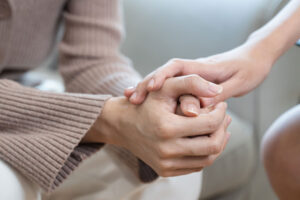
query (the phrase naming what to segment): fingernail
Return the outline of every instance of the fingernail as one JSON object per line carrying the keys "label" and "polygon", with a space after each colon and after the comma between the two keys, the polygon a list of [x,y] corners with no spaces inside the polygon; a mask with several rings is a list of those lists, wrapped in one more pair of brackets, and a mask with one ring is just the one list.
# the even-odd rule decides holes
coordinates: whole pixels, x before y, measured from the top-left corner
{"label": "fingernail", "polygon": [[196,116],[200,115],[199,114],[197,111],[197,109],[195,105],[193,104],[188,104],[187,107],[187,112],[188,112]]}
{"label": "fingernail", "polygon": [[149,89],[153,89],[154,87],[154,82],[155,84],[154,79],[151,79],[149,83],[148,82],[148,87]]}
{"label": "fingernail", "polygon": [[130,98],[130,101],[134,101],[135,100],[137,96],[136,92],[134,92]]}
{"label": "fingernail", "polygon": [[133,86],[129,86],[131,87],[126,88],[126,90],[132,90],[136,88]]}
{"label": "fingernail", "polygon": [[220,85],[217,85],[211,82],[209,82],[209,90],[214,93],[218,94],[222,93],[223,89],[224,88]]}

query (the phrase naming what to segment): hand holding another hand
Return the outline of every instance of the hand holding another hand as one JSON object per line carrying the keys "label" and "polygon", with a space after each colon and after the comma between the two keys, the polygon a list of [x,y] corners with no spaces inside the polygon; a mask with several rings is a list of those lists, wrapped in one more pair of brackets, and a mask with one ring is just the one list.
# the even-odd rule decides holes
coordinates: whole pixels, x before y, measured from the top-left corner
{"label": "hand holding another hand", "polygon": [[[228,140],[229,136],[227,128],[231,120],[226,114],[226,103],[220,103],[210,109],[201,110],[198,116],[194,117],[186,117],[175,114],[179,97],[187,94],[191,94],[195,96],[207,96],[202,92],[203,80],[198,76],[192,75],[167,79],[161,89],[161,90],[150,93],[144,103],[140,105],[133,105],[124,97],[111,98],[106,103],[98,121],[94,124],[94,130],[99,133],[105,138],[105,142],[126,148],[154,169],[160,176],[174,176],[186,174],[201,170],[202,168],[211,164],[220,154],[223,150]],[[186,96],[184,102],[194,101],[193,97]],[[186,102],[183,106],[188,104]]]}
{"label": "hand holding another hand", "polygon": [[201,91],[204,94],[211,94],[206,96],[207,98],[203,98],[203,96],[196,96],[201,99],[202,106],[206,106],[213,105],[226,100],[231,97],[236,97],[241,96],[249,92],[258,86],[265,78],[268,74],[274,61],[267,51],[259,44],[254,44],[250,42],[230,51],[209,57],[194,60],[178,59],[174,59],[170,61],[150,74],[134,88],[128,88],[125,92],[125,96],[129,98],[130,102],[134,104],[139,104],[143,102],[148,92],[159,90],[163,85],[165,80],[171,77],[193,74],[197,74],[206,80],[220,85],[214,85],[211,83],[207,82],[206,89]]}

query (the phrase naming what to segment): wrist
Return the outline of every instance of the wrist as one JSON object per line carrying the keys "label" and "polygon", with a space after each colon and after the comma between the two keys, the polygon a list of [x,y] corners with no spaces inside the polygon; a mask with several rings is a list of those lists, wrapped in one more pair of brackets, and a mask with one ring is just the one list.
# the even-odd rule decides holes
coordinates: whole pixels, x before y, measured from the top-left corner
{"label": "wrist", "polygon": [[279,57],[283,55],[295,42],[292,36],[291,36],[287,33],[282,31],[283,28],[279,26],[278,27],[274,25],[267,25],[252,33],[248,38],[245,44],[251,46],[255,46],[256,49],[260,49],[260,51],[263,57],[273,64],[277,61]]}
{"label": "wrist", "polygon": [[114,97],[110,98],[105,102],[101,112],[83,139],[82,142],[91,143],[104,143],[113,144],[115,143],[114,136],[119,129],[118,126],[119,125],[118,120],[119,117],[122,112],[120,111],[120,107],[124,104],[126,99],[122,97]]}
{"label": "wrist", "polygon": [[267,74],[271,69],[272,67],[279,57],[279,52],[275,51],[274,52],[273,46],[270,41],[269,38],[262,39],[254,38],[249,38],[242,46],[242,48],[245,48],[248,54],[249,59],[250,59],[256,63],[255,66],[257,66],[261,68],[260,70],[264,70]]}
{"label": "wrist", "polygon": [[132,106],[125,97],[112,97],[106,101],[104,105],[101,113],[97,119],[92,129],[94,129],[97,136],[97,137],[102,139],[104,143],[118,145],[116,146],[120,146],[119,137],[123,129],[121,126],[122,126],[122,119],[124,114],[126,113],[126,117],[129,117],[130,113],[128,112],[129,110],[129,106]]}

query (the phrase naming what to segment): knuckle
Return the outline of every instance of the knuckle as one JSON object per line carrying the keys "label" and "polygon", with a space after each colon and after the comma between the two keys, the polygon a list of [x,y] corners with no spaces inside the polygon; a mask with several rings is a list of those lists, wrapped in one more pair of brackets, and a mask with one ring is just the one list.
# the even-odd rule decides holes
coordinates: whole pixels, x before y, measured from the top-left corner
{"label": "knuckle", "polygon": [[191,74],[193,75],[190,75],[184,79],[185,84],[188,88],[189,87],[194,91],[198,89],[198,85],[197,82],[199,81],[199,77],[197,75]]}
{"label": "knuckle", "polygon": [[167,172],[171,170],[173,166],[171,162],[168,160],[162,160],[164,159],[160,160],[159,165],[160,171],[165,172]]}
{"label": "knuckle", "polygon": [[169,61],[170,64],[176,64],[174,65],[181,64],[182,64],[182,60],[178,58],[173,58],[170,60]]}
{"label": "knuckle", "polygon": [[188,75],[187,81],[188,79],[191,83],[195,83],[201,79],[198,75],[194,74],[189,74],[191,75]]}
{"label": "knuckle", "polygon": [[222,148],[221,144],[217,141],[215,140],[214,140],[209,147],[209,153],[212,154],[217,154],[221,152]]}
{"label": "knuckle", "polygon": [[209,166],[213,164],[215,160],[216,159],[212,156],[208,156],[208,157],[205,162],[205,166]]}
{"label": "knuckle", "polygon": [[173,135],[173,131],[170,125],[167,124],[169,123],[163,123],[159,124],[157,128],[158,128],[157,135],[159,138],[164,139],[168,139],[172,137]]}
{"label": "knuckle", "polygon": [[171,175],[169,171],[160,171],[160,173],[157,173],[162,177],[169,177]]}
{"label": "knuckle", "polygon": [[210,113],[207,117],[207,120],[206,125],[207,123],[208,130],[213,131],[214,131],[218,128],[219,124],[219,122],[216,117],[211,114]]}
{"label": "knuckle", "polygon": [[195,148],[189,148],[188,150],[188,154],[192,156],[198,156],[199,153],[197,149]]}
{"label": "knuckle", "polygon": [[[165,147],[167,146],[163,144],[159,144],[157,150],[159,158],[168,158],[172,156],[172,154],[169,148]],[[160,163],[161,165],[162,161],[160,161]]]}
{"label": "knuckle", "polygon": [[138,89],[142,89],[143,88],[145,84],[143,80],[142,82],[140,82],[138,83],[136,88]]}

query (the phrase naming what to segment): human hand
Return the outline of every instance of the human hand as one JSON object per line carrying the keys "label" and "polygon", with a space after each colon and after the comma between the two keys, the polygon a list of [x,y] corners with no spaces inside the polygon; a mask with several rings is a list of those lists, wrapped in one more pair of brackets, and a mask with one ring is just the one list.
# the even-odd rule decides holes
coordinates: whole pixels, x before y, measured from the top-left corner
{"label": "human hand", "polygon": [[[147,76],[143,81],[138,84],[136,88],[129,88],[125,90],[125,96],[128,97],[130,102],[134,104],[139,104],[143,102],[148,92],[159,90],[162,86],[167,78],[176,76],[180,76],[190,74],[196,74],[209,81],[219,84],[223,87],[223,91],[212,98],[200,98],[203,106],[213,105],[219,102],[221,102],[231,97],[236,97],[241,96],[249,92],[258,86],[265,78],[269,72],[274,61],[264,52],[264,48],[258,45],[250,43],[251,44],[246,44],[227,52],[209,57],[195,60],[177,59],[173,59]],[[208,87],[203,89],[208,91]]]}
{"label": "human hand", "polygon": [[204,167],[210,165],[220,154],[223,150],[228,140],[229,135],[226,130],[231,120],[226,114],[226,103],[220,103],[213,107],[205,109],[196,117],[187,117],[176,115],[175,112],[178,98],[185,94],[199,95],[199,87],[203,80],[198,76],[184,76],[167,79],[160,91],[151,92],[145,101],[142,105],[133,105],[124,97],[118,97],[112,98],[106,102],[100,118],[95,124],[96,129],[106,138],[105,142],[126,148],[154,169],[159,175],[164,177],[181,175],[199,171]]}

